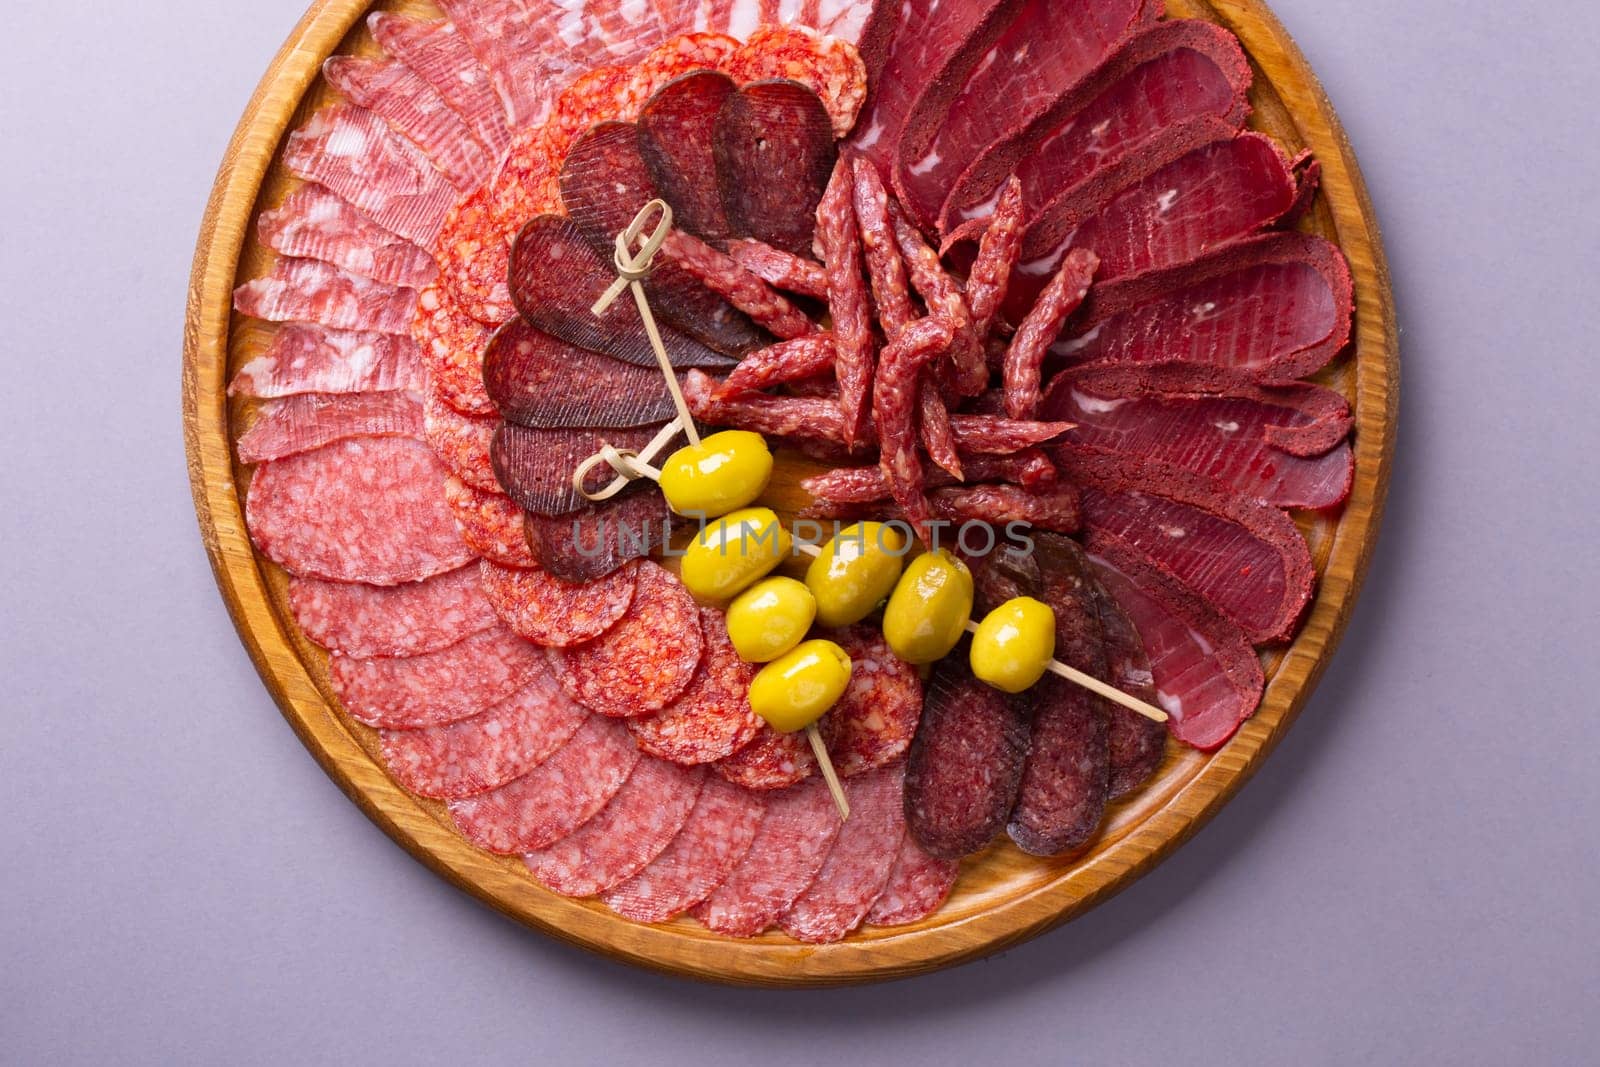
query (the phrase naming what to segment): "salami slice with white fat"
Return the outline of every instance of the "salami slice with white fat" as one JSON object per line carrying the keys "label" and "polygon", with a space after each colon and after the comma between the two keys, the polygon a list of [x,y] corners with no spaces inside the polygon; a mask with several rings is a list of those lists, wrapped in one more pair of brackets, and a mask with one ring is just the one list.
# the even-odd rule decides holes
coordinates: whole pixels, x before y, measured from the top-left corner
{"label": "salami slice with white fat", "polygon": [[605,903],[620,915],[638,922],[663,922],[703,901],[736,868],[754,840],[766,807],[760,796],[708,774],[687,820],[668,846],[645,869],[601,894]]}
{"label": "salami slice with white fat", "polygon": [[826,786],[817,778],[768,797],[767,809],[756,837],[741,863],[693,914],[709,929],[729,936],[754,936],[778,921],[813,883],[840,831],[841,820]]}
{"label": "salami slice with white fat", "polygon": [[264,352],[243,364],[229,384],[229,396],[268,398],[314,393],[341,394],[423,390],[425,379],[420,351],[409,337],[381,333],[337,330],[312,324],[288,323],[275,330]]}
{"label": "salami slice with white fat", "polygon": [[343,394],[302,394],[265,401],[256,412],[255,420],[237,442],[238,457],[241,463],[256,464],[313,450],[339,440],[358,437],[400,436],[421,440],[423,433],[423,416],[421,400],[409,392]]}
{"label": "salami slice with white fat", "polygon": [[254,472],[246,499],[246,520],[254,543],[263,554],[296,576],[389,585],[418,580],[460,567],[474,556],[462,542],[444,500],[444,469],[423,443],[399,438],[355,438],[264,465]]}
{"label": "salami slice with white fat", "polygon": [[408,790],[423,796],[442,799],[456,799],[488,792],[529,772],[558,750],[590,717],[590,713],[568,698],[548,671],[541,671],[519,690],[482,713],[454,723],[409,730],[383,730],[380,737],[383,755],[391,774]]}
{"label": "salami slice with white fat", "polygon": [[621,788],[641,757],[621,723],[592,714],[562,747],[528,773],[488,793],[449,802],[449,811],[458,828],[470,842],[495,854],[525,853],[547,848],[594,817]]}
{"label": "salami slice with white fat", "polygon": [[234,292],[234,307],[241,314],[274,322],[303,321],[340,329],[402,334],[407,333],[417,298],[417,291],[378,282],[315,259],[284,257],[277,260],[267,275],[241,284]]}
{"label": "salami slice with white fat", "polygon": [[344,707],[356,720],[375,727],[410,729],[455,722],[479,714],[510,695],[545,670],[539,650],[504,627],[496,626],[435,652],[410,657],[361,659],[336,653],[329,660],[329,678]]}
{"label": "salami slice with white fat", "polygon": [[497,624],[497,616],[481,589],[477,567],[469,566],[417,582],[387,587],[299,578],[291,579],[288,590],[289,603],[301,631],[324,648],[357,657],[412,656],[437,651]]}
{"label": "salami slice with white fat", "polygon": [[845,821],[817,877],[783,917],[779,925],[791,936],[806,943],[836,942],[860,925],[885,886],[906,833],[902,804],[903,762],[879,768],[843,784],[850,807],[850,818]]}
{"label": "salami slice with white fat", "polygon": [[490,604],[509,627],[528,640],[545,647],[569,647],[601,636],[620,620],[634,601],[636,564],[625,565],[610,574],[590,582],[569,582],[537,569],[513,568],[486,562],[481,567],[482,587]]}
{"label": "salami slice with white fat", "polygon": [[661,853],[679,832],[695,804],[705,776],[703,769],[687,769],[659,759],[642,757],[624,785],[597,815],[566,837],[546,849],[526,855],[523,859],[537,880],[547,888],[564,896],[579,897],[595,895],[633,876]]}
{"label": "salami slice with white fat", "polygon": [[462,540],[475,553],[495,563],[512,567],[534,567],[539,565],[528,546],[523,512],[502,493],[490,492],[470,486],[452,474],[445,479],[445,497]]}
{"label": "salami slice with white fat", "polygon": [[748,691],[756,669],[739,657],[730,640],[723,612],[708,608],[699,609],[705,650],[686,691],[673,703],[654,715],[628,719],[628,726],[641,750],[678,764],[694,765],[713,762],[733,754],[754,739],[762,725],[749,706]]}
{"label": "salami slice with white fat", "polygon": [[876,628],[862,626],[834,632],[828,635],[850,655],[852,666],[850,681],[842,697],[818,725],[838,774],[845,778],[892,764],[909,748],[922,712],[922,686],[915,667],[896,657]]}
{"label": "salami slice with white fat", "polygon": [[645,560],[637,565],[632,607],[625,617],[602,636],[570,648],[552,648],[550,652],[552,666],[566,691],[585,706],[604,715],[623,718],[649,714],[676,700],[690,684],[704,647],[698,608],[680,579],[653,563]]}
{"label": "salami slice with white fat", "polygon": [[375,281],[413,289],[429,284],[439,272],[436,264],[427,251],[377,225],[323,186],[307,182],[288,196],[278,208],[262,213],[256,224],[260,241],[282,255],[320,260]]}
{"label": "salami slice with white fat", "polygon": [[947,898],[959,874],[959,861],[935,858],[923,850],[914,837],[907,832],[884,888],[868,913],[865,921],[870,925],[893,926],[913,923],[933,913]]}

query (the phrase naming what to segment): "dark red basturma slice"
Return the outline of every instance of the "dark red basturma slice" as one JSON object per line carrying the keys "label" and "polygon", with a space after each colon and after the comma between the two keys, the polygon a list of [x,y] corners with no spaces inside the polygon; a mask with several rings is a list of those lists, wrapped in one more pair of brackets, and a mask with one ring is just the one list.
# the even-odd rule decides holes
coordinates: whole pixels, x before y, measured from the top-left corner
{"label": "dark red basturma slice", "polygon": [[1263,389],[1244,382],[1194,382],[1189,376],[1112,370],[1062,374],[1053,382],[1041,407],[1042,415],[1075,424],[1067,438],[1072,442],[1173,464],[1217,480],[1250,497],[1282,507],[1326,508],[1341,503],[1349,491],[1353,474],[1352,452],[1343,439],[1350,425],[1347,401],[1329,389],[1308,385]]}
{"label": "dark red basturma slice", "polygon": [[931,914],[940,907],[948,896],[959,874],[959,862],[930,856],[921,847],[908,831],[903,838],[900,849],[883,890],[865,918],[868,925],[894,926],[914,923]]}
{"label": "dark red basturma slice", "polygon": [[332,442],[349,438],[396,436],[420,440],[423,435],[423,414],[421,401],[410,392],[343,394],[302,394],[265,401],[256,412],[256,419],[236,443],[240,463],[254,464],[283,458],[322,447]]}
{"label": "dark red basturma slice", "polygon": [[[653,351],[639,324],[638,312],[631,298],[618,299],[601,317],[592,314],[591,307],[617,276],[609,258],[602,259],[571,220],[546,214],[530,221],[519,234],[512,248],[509,272],[512,298],[518,310],[530,324],[571,343],[643,367],[657,367]],[[726,367],[732,360],[663,323],[660,336],[675,367]]]}
{"label": "dark red basturma slice", "polygon": [[[547,516],[566,515],[586,505],[586,498],[579,494],[572,482],[574,468],[608,444],[622,450],[639,450],[655,435],[656,427],[599,430],[583,428],[534,429],[505,422],[495,431],[490,455],[497,482],[514,501],[527,512]],[[584,483],[589,492],[599,491],[616,476],[608,465],[599,465]]]}
{"label": "dark red basturma slice", "polygon": [[443,799],[455,799],[488,792],[531,771],[563,745],[592,715],[565,695],[549,671],[539,671],[523,688],[480,714],[445,725],[408,730],[386,730],[381,733],[382,753],[391,774],[406,788],[420,795]]}
{"label": "dark red basturma slice", "polygon": [[754,936],[777,922],[816,879],[838,834],[842,824],[827,787],[817,778],[768,795],[766,812],[752,845],[737,868],[706,900],[694,909],[694,914],[708,929],[730,936]]}
{"label": "dark red basturma slice", "polygon": [[529,772],[492,791],[448,803],[451,816],[468,841],[491,852],[502,854],[525,853],[545,848],[577,829],[598,813],[623,785],[641,757],[622,725],[603,716],[591,715],[563,746]]}
{"label": "dark red basturma slice", "polygon": [[706,70],[685,74],[659,89],[645,105],[638,119],[639,148],[660,195],[673,206],[675,224],[716,245],[731,236],[718,185],[712,178],[715,173],[714,141],[716,117],[726,100],[737,90],[733,80],[721,72]]}
{"label": "dark red basturma slice", "polygon": [[734,235],[754,238],[798,255],[809,253],[815,226],[815,212],[834,165],[837,153],[827,109],[813,91],[795,82],[776,80],[750,83],[728,98],[718,116],[714,149],[724,208]]}
{"label": "dark red basturma slice", "polygon": [[528,546],[523,514],[507,496],[474,488],[453,475],[446,478],[445,497],[462,540],[473,552],[488,560],[511,567],[533,567],[538,565]]}
{"label": "dark red basturma slice", "polygon": [[369,279],[315,259],[278,258],[267,275],[241,284],[233,294],[234,307],[240,314],[275,322],[297,321],[314,323],[337,329],[371,331],[404,334],[408,332],[417,297],[416,291]]}
{"label": "dark red basturma slice", "polygon": [[483,357],[483,385],[505,419],[530,428],[625,428],[658,424],[674,416],[674,406],[657,369],[639,367],[572,345],[515,318],[494,334]]}
{"label": "dark red basturma slice", "polygon": [[1099,567],[1099,581],[1133,622],[1148,654],[1160,706],[1170,714],[1169,731],[1179,740],[1202,751],[1216,748],[1232,736],[1239,724],[1253,714],[1265,683],[1260,663],[1246,636],[1183,584],[1113,536],[1092,530],[1085,547]]}
{"label": "dark red basturma slice", "polygon": [[1198,20],[1160,22],[1128,39],[1101,67],[1054,98],[1032,122],[986,148],[961,177],[944,204],[941,230],[948,234],[962,224],[983,217],[1000,188],[1014,173],[1021,185],[1025,213],[1032,217],[1048,202],[1159,140],[1171,128],[1200,117],[1217,118],[1233,129],[1241,128],[1249,111],[1246,95],[1252,75],[1235,37],[1222,27]]}
{"label": "dark red basturma slice", "polygon": [[714,769],[726,780],[746,789],[762,791],[780,789],[805,780],[816,770],[816,761],[803,732],[781,733],[762,723],[755,738],[736,753],[717,762]]}
{"label": "dark red basturma slice", "polygon": [[[592,127],[573,143],[561,168],[560,183],[563,201],[569,215],[603,258],[609,261],[614,254],[616,236],[631,224],[640,208],[660,196],[641,155],[637,128],[633,123],[607,122]],[[761,334],[750,321],[670,258],[658,257],[643,284],[655,315],[712,348],[729,354],[741,354],[762,342]]]}
{"label": "dark red basturma slice", "polygon": [[650,714],[674,702],[687,688],[705,649],[698,608],[678,577],[646,560],[637,566],[632,609],[600,638],[569,648],[550,649],[551,663],[564,688],[582,704],[605,715],[624,718]]}
{"label": "dark red basturma slice", "polygon": [[492,416],[469,416],[457,411],[435,392],[430,391],[424,401],[424,437],[429,447],[453,474],[479,489],[491,492],[501,492],[491,460],[491,443],[500,419]]}
{"label": "dark red basturma slice", "polygon": [[862,626],[831,632],[827,636],[838,643],[852,659],[851,679],[844,694],[818,725],[839,776],[851,777],[896,761],[908,749],[920,718],[922,706],[922,686],[915,667],[895,656],[876,627]]}
{"label": "dark red basturma slice", "polygon": [[425,383],[421,353],[411,338],[390,334],[337,330],[311,324],[287,323],[276,329],[265,351],[242,365],[229,384],[229,395],[265,398],[311,393],[338,394],[407,390],[420,391]]}
{"label": "dark red basturma slice", "polygon": [[627,721],[636,743],[644,752],[678,764],[693,765],[710,763],[732,755],[753,740],[763,724],[749,708],[748,693],[756,668],[740,659],[729,638],[723,612],[710,608],[700,608],[700,619],[705,648],[687,689],[674,702],[653,715],[631,718]]}
{"label": "dark red basturma slice", "polygon": [[497,624],[496,616],[479,583],[477,567],[468,566],[418,582],[382,587],[355,583],[296,578],[289,583],[288,599],[296,620],[305,635],[329,650],[360,657],[411,656],[436,651]]}
{"label": "dark red basturma slice", "polygon": [[1238,369],[1263,382],[1288,382],[1320,371],[1344,348],[1350,333],[1352,286],[1349,269],[1337,248],[1318,236],[1289,232],[1254,238],[1188,264],[1097,287],[1073,326],[1072,335],[1056,341],[1051,355],[1074,363],[1131,364],[1180,363]]}
{"label": "dark red basturma slice", "polygon": [[696,803],[705,775],[702,768],[689,769],[646,756],[640,759],[626,782],[601,811],[577,830],[545,849],[523,857],[537,881],[554,892],[571,897],[593,896],[635,875],[663,851],[680,830]]}
{"label": "dark red basturma slice", "polygon": [[906,834],[902,796],[904,763],[896,762],[850,780],[843,785],[850,807],[851,817],[843,824],[817,876],[779,921],[783,930],[797,940],[810,943],[837,942],[861,924],[885,886]]}
{"label": "dark red basturma slice", "polygon": [[[1108,800],[1115,800],[1136,790],[1157,770],[1163,757],[1167,732],[1164,725],[1130,710],[1107,702],[1109,765]],[[1157,700],[1149,660],[1137,631],[1126,613],[1100,583],[1098,566],[1090,560],[1090,572],[1095,582],[1098,607],[1107,657],[1107,681],[1122,691],[1153,705]]]}
{"label": "dark red basturma slice", "polygon": [[288,196],[278,208],[262,213],[256,223],[260,241],[283,256],[304,257],[323,261],[359,275],[399,287],[419,288],[433,281],[439,269],[429,252],[377,225],[331,191],[315,183],[305,183]]}
{"label": "dark red basturma slice", "polygon": [[477,715],[510,695],[544,670],[541,651],[504,627],[496,626],[433,653],[403,658],[358,659],[336,653],[329,657],[329,680],[347,711],[360,722],[377,727],[408,729],[445,724]]}
{"label": "dark red basturma slice", "polygon": [[424,444],[401,438],[354,438],[262,466],[254,471],[246,499],[246,520],[254,543],[262,553],[296,576],[389,585],[422,579],[460,567],[474,555],[461,541],[444,498],[445,470]]}
{"label": "dark red basturma slice", "polygon": [[947,195],[968,166],[989,146],[1032,119],[1048,102],[1095,70],[1129,34],[1161,10],[1140,0],[1023,0],[1014,10],[1004,30],[992,41],[980,34],[965,46],[954,62],[958,70],[972,72],[968,78],[936,81],[920,97],[908,117],[895,156],[894,183],[905,206],[926,230],[934,227]]}
{"label": "dark red basturma slice", "polygon": [[1004,828],[1017,796],[1028,744],[1028,727],[1024,711],[1028,704],[1027,696],[1009,696],[975,679],[966,666],[968,652],[964,644],[937,665],[927,687],[922,723],[911,746],[907,767],[904,798],[907,827],[925,851],[940,858],[957,859],[983,847]]}
{"label": "dark red basturma slice", "polygon": [[663,922],[701,902],[726,879],[743,858],[754,839],[766,807],[762,796],[707,774],[695,804],[680,832],[660,854],[636,875],[601,894],[606,904],[620,915],[638,922]]}
{"label": "dark red basturma slice", "polygon": [[619,620],[633,603],[636,567],[628,564],[593,582],[571,583],[540,570],[505,567],[486,561],[481,564],[481,587],[493,609],[509,627],[530,641],[548,647],[567,647],[601,636]]}
{"label": "dark red basturma slice", "polygon": [[556,576],[576,582],[593,580],[612,571],[629,560],[641,558],[661,548],[670,540],[671,515],[660,493],[653,486],[641,487],[604,502],[592,504],[571,513],[551,518],[526,513],[524,523],[528,547],[536,564]]}

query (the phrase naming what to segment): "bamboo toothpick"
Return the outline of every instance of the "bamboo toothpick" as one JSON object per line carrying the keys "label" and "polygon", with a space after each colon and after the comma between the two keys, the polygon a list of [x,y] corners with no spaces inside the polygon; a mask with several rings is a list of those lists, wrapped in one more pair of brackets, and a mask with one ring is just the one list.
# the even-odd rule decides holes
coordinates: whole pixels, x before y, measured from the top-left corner
{"label": "bamboo toothpick", "polygon": [[805,733],[842,821],[847,821],[850,814],[849,804],[817,726],[813,723],[805,727]]}

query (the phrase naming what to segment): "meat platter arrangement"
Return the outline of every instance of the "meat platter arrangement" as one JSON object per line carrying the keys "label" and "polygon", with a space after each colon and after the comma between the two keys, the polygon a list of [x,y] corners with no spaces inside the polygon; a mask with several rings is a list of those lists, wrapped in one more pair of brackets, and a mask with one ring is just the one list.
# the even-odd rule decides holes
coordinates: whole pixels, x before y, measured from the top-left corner
{"label": "meat platter arrangement", "polygon": [[588,0],[577,5],[441,0],[436,14],[372,12],[368,47],[323,64],[328,96],[279,146],[290,191],[254,220],[271,265],[233,291],[233,310],[265,339],[229,380],[245,524],[256,554],[281,573],[293,626],[326,653],[326,684],[398,786],[430,802],[473,849],[519,860],[527,882],[638,924],[696,924],[716,937],[822,945],[935,923],[960,880],[1001,850],[1045,870],[1084,857],[1165,762],[1224,747],[1261,704],[1268,662],[1299,633],[1320,577],[1303,528],[1344,508],[1355,480],[1354,415],[1332,376],[1352,340],[1353,277],[1339,246],[1298,226],[1319,200],[1320,161],[1250,127],[1252,67],[1235,35],[1213,22],[1170,16],[1158,0]]}

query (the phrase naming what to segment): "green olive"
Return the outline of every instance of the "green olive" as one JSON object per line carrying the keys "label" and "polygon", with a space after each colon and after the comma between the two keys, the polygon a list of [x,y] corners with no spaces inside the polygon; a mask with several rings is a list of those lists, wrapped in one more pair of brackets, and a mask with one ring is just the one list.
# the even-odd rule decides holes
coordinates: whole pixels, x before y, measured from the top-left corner
{"label": "green olive", "polygon": [[1031,597],[1018,597],[999,605],[980,622],[972,640],[970,658],[974,675],[991,686],[1012,693],[1019,693],[1036,683],[1046,670],[1054,655],[1055,643],[1055,618],[1053,610],[1047,605]]}
{"label": "green olive", "polygon": [[721,516],[750,504],[764,491],[773,470],[773,457],[764,439],[753,431],[728,430],[705,437],[700,444],[687,446],[674,452],[661,467],[659,486],[669,506],[679,515]]}
{"label": "green olive", "polygon": [[803,643],[761,669],[752,682],[749,692],[749,702],[753,711],[776,730],[786,732],[801,730],[814,723],[837,702],[849,684],[852,667],[851,659],[840,646],[831,641],[815,639]]}
{"label": "green olive", "polygon": [[690,592],[703,600],[718,601],[732,597],[767,574],[790,554],[791,539],[773,511],[767,508],[746,508],[707,522],[701,532],[685,550],[681,563],[681,578]]}
{"label": "green olive", "polygon": [[766,578],[738,595],[729,606],[726,613],[726,624],[732,644],[741,658],[751,663],[765,663],[775,659],[797,646],[809,630],[816,615],[816,602],[809,589],[802,583],[792,578],[779,576]]}
{"label": "green olive", "polygon": [[974,594],[973,576],[966,565],[943,549],[922,554],[909,564],[890,597],[883,616],[883,633],[890,647],[901,659],[914,664],[931,663],[947,655],[960,639],[971,616]]}
{"label": "green olive", "polygon": [[846,527],[828,542],[808,567],[805,580],[817,601],[817,619],[823,626],[832,628],[853,624],[870,614],[893,590],[902,570],[907,539],[895,526],[869,521]]}

